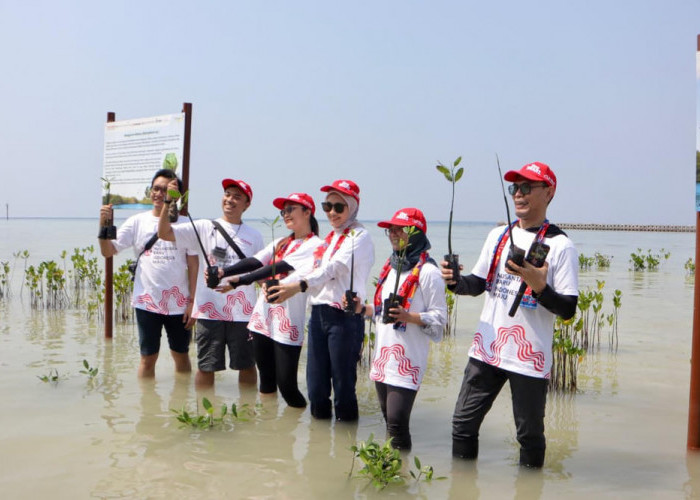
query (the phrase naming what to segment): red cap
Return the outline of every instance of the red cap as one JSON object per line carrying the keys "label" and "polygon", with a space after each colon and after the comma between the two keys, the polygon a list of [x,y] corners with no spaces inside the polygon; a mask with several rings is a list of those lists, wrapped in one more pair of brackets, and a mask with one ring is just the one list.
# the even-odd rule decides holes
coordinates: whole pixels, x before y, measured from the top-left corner
{"label": "red cap", "polygon": [[293,193],[286,197],[277,198],[273,200],[273,206],[279,209],[283,209],[285,202],[291,202],[299,204],[311,210],[313,216],[315,212],[315,204],[312,197],[305,193]]}
{"label": "red cap", "polygon": [[246,194],[249,202],[252,201],[253,192],[251,187],[245,182],[241,180],[228,179],[224,179],[222,182],[223,189],[225,190],[230,187],[233,186],[238,188]]}
{"label": "red cap", "polygon": [[384,228],[388,228],[391,226],[413,226],[425,233],[427,229],[427,225],[426,220],[422,212],[416,208],[404,208],[397,211],[394,215],[391,220],[378,222],[377,226]]}
{"label": "red cap", "polygon": [[533,181],[540,181],[546,183],[548,186],[556,188],[556,176],[549,166],[540,162],[535,162],[524,165],[520,170],[512,170],[505,173],[504,178],[507,181],[515,181],[520,177]]}
{"label": "red cap", "polygon": [[320,190],[324,192],[335,190],[347,195],[351,196],[356,199],[359,204],[359,194],[360,190],[356,183],[352,181],[348,180],[336,180],[330,185],[323,186]]}

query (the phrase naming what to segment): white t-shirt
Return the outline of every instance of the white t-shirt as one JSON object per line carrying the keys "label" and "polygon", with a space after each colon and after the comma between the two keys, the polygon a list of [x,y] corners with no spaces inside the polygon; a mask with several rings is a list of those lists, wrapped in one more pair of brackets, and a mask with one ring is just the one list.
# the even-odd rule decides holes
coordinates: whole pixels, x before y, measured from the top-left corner
{"label": "white t-shirt", "polygon": [[[186,255],[196,255],[197,248],[158,239],[150,250],[144,252],[139,259],[134,281],[132,300],[133,307],[165,315],[178,315],[184,313],[190,296],[188,283]],[[135,261],[153,235],[157,233],[159,219],[149,211],[140,213],[130,217],[119,227],[116,239],[112,243],[117,252],[129,247],[133,248]]]}
{"label": "white t-shirt", "polygon": [[[512,319],[508,314],[521,283],[521,278],[506,273],[505,268],[510,243],[510,239],[504,247],[494,280],[491,292],[485,292],[485,301],[469,355],[484,362],[506,370],[537,378],[549,378],[552,362],[552,349],[554,314],[538,303],[531,309],[522,303]],[[562,233],[553,237],[546,237],[544,242],[551,247],[546,259],[549,266],[547,282],[556,292],[566,295],[578,295],[578,254],[571,240]],[[489,233],[478,260],[472,271],[474,275],[486,279],[497,242],[506,227],[502,226],[494,229]],[[515,245],[527,251],[536,237],[535,233],[515,227],[513,233]]]}
{"label": "white t-shirt", "polygon": [[[204,271],[208,265],[200,256],[200,269],[193,313],[194,318],[203,319],[242,322],[248,322],[256,299],[256,292],[254,284],[239,287],[224,295],[207,287],[204,275]],[[209,264],[224,267],[232,265],[240,260],[238,256],[210,220],[202,219],[194,223],[206,251]],[[246,257],[251,257],[263,247],[263,240],[260,232],[244,223],[238,225],[229,223],[220,217],[217,221],[232,238]],[[194,245],[199,248],[195,232],[191,224],[186,223],[172,225],[176,240],[184,242],[188,247]],[[221,250],[215,252],[216,247]]]}
{"label": "white t-shirt", "polygon": [[[308,294],[304,293],[298,293],[285,302],[278,304],[269,304],[265,299],[264,293],[260,293],[248,326],[249,330],[269,337],[279,343],[299,346],[303,344],[306,309]],[[313,254],[317,247],[323,242],[315,235],[307,239],[296,239],[288,246],[285,255],[281,258],[295,269],[280,282],[282,283],[297,282],[313,268]],[[265,265],[270,265],[274,249],[281,238],[275,241],[256,254],[255,258]]]}
{"label": "white t-shirt", "polygon": [[[421,326],[407,322],[405,332],[394,328],[394,324],[383,324],[381,314],[375,317],[376,330],[375,345],[375,352],[369,379],[397,387],[418,390],[426,370],[430,345],[429,340],[439,342],[442,338],[447,318],[447,308],[445,294],[445,285],[439,269],[427,261],[421,269],[418,284],[408,312],[420,312],[421,321],[427,326]],[[396,271],[392,268],[388,274],[382,289],[382,301],[388,298],[393,289]],[[401,273],[399,288],[409,275],[410,270]]]}
{"label": "white t-shirt", "polygon": [[367,230],[360,223],[355,223],[352,230],[355,234],[349,233],[334,253],[335,246],[342,234],[334,232],[331,240],[323,255],[320,265],[304,278],[308,284],[311,304],[316,305],[325,304],[342,309],[341,301],[345,291],[350,289],[350,273],[352,257],[354,250],[354,270],[353,289],[362,303],[365,299],[367,282],[374,260],[374,246]]}

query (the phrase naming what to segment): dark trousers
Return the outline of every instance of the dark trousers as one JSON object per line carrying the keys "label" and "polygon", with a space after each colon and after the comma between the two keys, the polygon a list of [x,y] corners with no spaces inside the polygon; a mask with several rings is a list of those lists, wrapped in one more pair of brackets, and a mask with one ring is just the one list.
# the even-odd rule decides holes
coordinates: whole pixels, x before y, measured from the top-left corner
{"label": "dark trousers", "polygon": [[277,342],[262,334],[253,333],[253,343],[255,360],[258,367],[261,393],[276,393],[278,387],[282,396],[290,407],[302,408],[306,406],[306,400],[298,388],[297,377],[298,363],[301,351],[301,346],[288,345]]}
{"label": "dark trousers", "polygon": [[506,381],[510,384],[513,411],[516,429],[517,439],[521,446],[520,457],[520,464],[526,466],[541,467],[544,461],[545,447],[544,422],[547,386],[547,379],[531,377],[507,371],[470,357],[465,371],[453,418],[453,455],[462,458],[476,458],[478,454],[478,442],[479,430],[484,418]]}
{"label": "dark trousers", "polygon": [[417,391],[405,388],[397,387],[379,382],[375,382],[375,386],[382,413],[386,422],[387,434],[392,440],[392,444],[394,448],[405,450],[410,450],[412,446],[412,442],[409,427],[410,418]]}
{"label": "dark trousers", "polygon": [[[358,419],[358,409],[356,393],[357,367],[364,335],[364,323],[360,315],[346,315],[342,310],[326,305],[313,305],[309,319],[308,334],[307,384],[312,416],[319,419],[331,418],[334,406],[336,419],[344,421],[353,421]],[[333,391],[333,403],[331,404],[331,387]]]}

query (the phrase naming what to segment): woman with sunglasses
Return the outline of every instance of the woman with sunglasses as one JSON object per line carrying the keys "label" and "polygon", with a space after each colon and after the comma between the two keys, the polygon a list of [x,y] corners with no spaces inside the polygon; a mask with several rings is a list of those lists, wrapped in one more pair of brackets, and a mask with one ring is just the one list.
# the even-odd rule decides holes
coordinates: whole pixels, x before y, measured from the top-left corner
{"label": "woman with sunglasses", "polygon": [[[336,421],[356,421],[358,417],[358,407],[356,393],[357,365],[364,336],[364,322],[360,314],[344,313],[341,303],[346,291],[352,289],[363,303],[366,293],[366,284],[374,259],[374,247],[367,231],[357,220],[359,204],[359,188],[354,182],[347,180],[336,180],[330,185],[324,186],[320,189],[327,194],[322,206],[333,229],[318,248],[314,260],[314,270],[296,283],[285,283],[269,289],[269,299],[286,300],[300,292],[309,292],[312,307],[308,330],[307,384],[312,417],[319,419],[331,419],[334,410]],[[331,390],[334,394],[331,404]]]}
{"label": "woman with sunglasses", "polygon": [[[380,272],[372,306],[356,305],[356,309],[369,316],[374,316],[376,325],[375,351],[369,378],[374,381],[379,402],[386,424],[387,435],[391,438],[393,447],[404,450],[410,450],[412,445],[409,424],[412,408],[426,369],[431,339],[434,343],[441,341],[447,318],[445,287],[441,272],[434,260],[429,255],[430,243],[426,235],[427,224],[423,213],[415,208],[405,208],[396,212],[390,220],[379,222],[378,226],[384,228],[393,250]],[[385,302],[393,291],[398,284],[397,293],[401,298],[400,304],[389,309],[388,314],[382,314]]]}
{"label": "woman with sunglasses", "polygon": [[[259,295],[248,324],[248,329],[256,334],[253,338],[255,360],[259,373],[261,394],[276,394],[277,388],[289,406],[299,408],[306,407],[306,400],[298,388],[297,377],[298,363],[304,338],[304,331],[307,296],[299,295],[284,301],[266,300],[265,290]],[[275,198],[273,205],[278,208],[287,228],[293,232],[287,236],[278,238],[252,257],[220,270],[220,277],[232,276],[221,283],[217,290],[225,293],[238,286],[246,285],[268,278],[279,279],[281,283],[298,281],[299,277],[309,273],[313,267],[314,250],[323,242],[318,237],[318,223],[314,217],[315,207],[313,199],[306,193],[292,193],[287,198]]]}

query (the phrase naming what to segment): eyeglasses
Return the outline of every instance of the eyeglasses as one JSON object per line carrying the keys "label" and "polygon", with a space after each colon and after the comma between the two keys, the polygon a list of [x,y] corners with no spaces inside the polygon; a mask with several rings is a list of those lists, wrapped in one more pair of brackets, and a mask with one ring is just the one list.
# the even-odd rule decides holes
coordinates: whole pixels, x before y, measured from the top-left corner
{"label": "eyeglasses", "polygon": [[335,203],[326,202],[322,202],[321,205],[323,211],[328,213],[329,212],[333,209],[337,214],[340,214],[344,212],[345,208],[347,205],[339,202]]}
{"label": "eyeglasses", "polygon": [[384,231],[386,236],[390,236],[392,234],[399,234],[407,232],[403,226],[392,226],[388,228],[385,228]]}
{"label": "eyeglasses", "polygon": [[294,209],[299,207],[299,205],[288,205],[280,210],[280,215],[284,217],[286,215],[291,214],[294,210]]}
{"label": "eyeglasses", "polygon": [[545,184],[535,184],[535,185],[528,183],[522,183],[520,184],[514,183],[508,186],[508,190],[511,195],[515,195],[519,190],[522,195],[529,195],[533,188],[540,187],[549,187]]}

